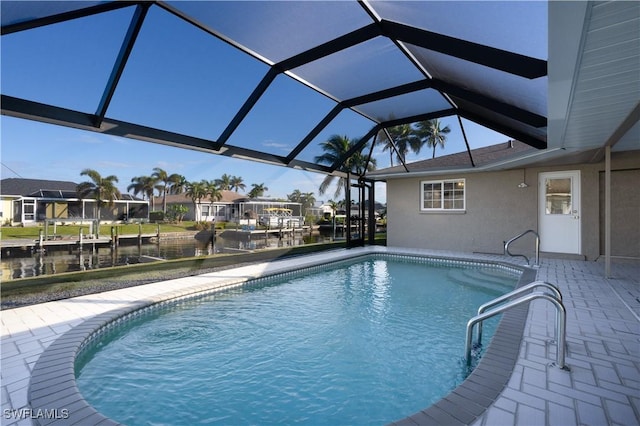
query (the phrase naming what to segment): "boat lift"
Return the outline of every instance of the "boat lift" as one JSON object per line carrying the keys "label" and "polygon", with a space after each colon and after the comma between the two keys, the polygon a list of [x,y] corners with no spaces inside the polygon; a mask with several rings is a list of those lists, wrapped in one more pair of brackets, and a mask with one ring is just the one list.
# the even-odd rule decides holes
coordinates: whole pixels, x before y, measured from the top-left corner
{"label": "boat lift", "polygon": [[285,228],[300,228],[303,224],[301,218],[297,216],[292,216],[292,209],[276,207],[264,208],[263,211],[267,214],[261,216],[261,223],[270,227]]}

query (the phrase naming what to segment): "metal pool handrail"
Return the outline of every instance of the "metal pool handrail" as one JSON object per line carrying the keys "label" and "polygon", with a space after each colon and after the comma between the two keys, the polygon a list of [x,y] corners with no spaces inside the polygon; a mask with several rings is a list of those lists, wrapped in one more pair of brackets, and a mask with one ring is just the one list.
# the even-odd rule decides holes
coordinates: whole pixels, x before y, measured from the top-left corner
{"label": "metal pool handrail", "polygon": [[529,233],[533,233],[535,236],[535,262],[534,266],[539,266],[540,239],[539,235],[536,231],[532,230],[528,230],[512,238],[504,243],[504,253],[509,255],[513,257],[518,256],[524,257],[527,262],[527,266],[529,264],[529,260],[527,256],[520,254],[513,254],[509,252],[509,245],[514,241],[524,236]]}
{"label": "metal pool handrail", "polygon": [[521,304],[528,303],[536,299],[543,299],[552,303],[557,310],[556,321],[556,342],[557,346],[556,361],[554,365],[561,369],[566,370],[568,369],[565,364],[566,323],[566,311],[562,302],[554,296],[544,292],[536,291],[525,295],[470,319],[467,324],[466,333],[465,354],[467,365],[471,366],[471,353],[473,326],[480,322]]}
{"label": "metal pool handrail", "polygon": [[[520,287],[519,288],[494,299],[482,305],[478,309],[477,314],[480,315],[486,311],[489,308],[499,304],[505,301],[535,288],[542,287],[552,292],[554,296],[562,303],[562,294],[556,286],[550,283],[542,281],[536,281]],[[477,343],[480,344],[482,340],[482,321],[478,325],[478,338]]]}

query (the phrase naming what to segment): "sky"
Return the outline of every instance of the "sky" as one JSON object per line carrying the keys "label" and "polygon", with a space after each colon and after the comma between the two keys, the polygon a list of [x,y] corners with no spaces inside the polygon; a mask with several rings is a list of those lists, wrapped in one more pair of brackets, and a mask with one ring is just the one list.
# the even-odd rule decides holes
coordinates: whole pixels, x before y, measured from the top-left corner
{"label": "sky", "polygon": [[[107,113],[108,117],[208,139],[215,140],[266,72],[266,65],[182,22],[156,7],[151,7]],[[241,177],[249,192],[252,184],[264,184],[268,189],[264,195],[275,198],[285,198],[296,189],[304,193],[312,192],[317,200],[334,199],[333,189],[322,195],[317,191],[325,175],[200,152],[3,116],[0,123],[2,178],[16,177],[81,182],[87,179],[79,173],[86,168],[97,170],[102,176],[117,175],[119,189],[125,192],[133,177],[151,175],[155,167],[186,176],[187,181],[214,180],[225,174]],[[132,13],[131,7],[117,11],[3,36],[1,71],[2,93],[88,113],[95,112]],[[227,142],[232,145],[283,155],[287,154],[334,105],[327,98],[284,75],[280,74]],[[372,122],[346,109],[300,154],[300,159],[311,162],[320,153],[319,144],[335,133],[357,139],[372,127]],[[463,119],[465,131],[472,149],[506,141],[510,138]],[[456,117],[445,117],[440,121],[451,129],[445,148],[435,151],[438,156],[465,150],[464,140]],[[389,155],[378,147],[374,151],[378,169],[389,166]],[[384,183],[376,186],[376,201],[386,202]],[[410,155],[408,161],[430,158],[431,152],[425,148],[418,156]]]}

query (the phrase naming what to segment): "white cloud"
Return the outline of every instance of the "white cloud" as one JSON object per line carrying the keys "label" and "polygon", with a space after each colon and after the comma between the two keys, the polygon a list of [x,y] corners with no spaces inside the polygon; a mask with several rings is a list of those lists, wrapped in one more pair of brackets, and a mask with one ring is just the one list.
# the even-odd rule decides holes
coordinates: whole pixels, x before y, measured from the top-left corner
{"label": "white cloud", "polygon": [[271,140],[267,140],[262,143],[262,147],[263,146],[267,148],[274,148],[279,150],[282,151],[290,152],[292,148],[289,144],[282,143]]}

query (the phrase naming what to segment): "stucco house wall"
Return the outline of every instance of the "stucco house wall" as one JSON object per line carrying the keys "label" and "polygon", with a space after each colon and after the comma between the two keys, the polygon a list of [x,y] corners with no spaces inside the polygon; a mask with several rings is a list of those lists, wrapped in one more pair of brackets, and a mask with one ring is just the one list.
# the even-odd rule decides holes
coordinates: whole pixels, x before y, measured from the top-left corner
{"label": "stucco house wall", "polygon": [[[536,198],[530,196],[530,188],[521,189],[516,186],[522,181],[522,171],[509,171],[498,173],[482,173],[445,175],[387,180],[387,232],[389,245],[422,248],[484,252],[496,253],[502,251],[502,242],[525,230],[535,228],[535,215],[522,214],[526,209],[535,212]],[[447,178],[465,178],[466,206],[465,212],[421,212],[420,207],[420,198],[421,182],[425,180],[437,180]],[[513,209],[517,204],[522,210]]]}
{"label": "stucco house wall", "polygon": [[[640,258],[640,169],[635,169],[624,169],[612,172],[612,187],[616,189],[612,193],[612,213],[612,256]],[[600,222],[603,223],[604,217],[604,173],[600,173]],[[604,226],[600,226],[600,253],[604,253]]]}
{"label": "stucco house wall", "polygon": [[14,212],[13,208],[13,204],[15,197],[5,197],[0,195],[0,219],[3,225],[12,223]]}
{"label": "stucco house wall", "polygon": [[[502,253],[504,241],[529,229],[538,231],[538,174],[543,172],[577,170],[581,171],[581,254],[588,260],[594,260],[601,255],[601,183],[604,167],[603,163],[568,165],[549,167],[537,167],[493,172],[453,173],[425,177],[387,178],[387,215],[388,244],[394,246],[451,250],[471,252]],[[638,179],[633,181],[617,178],[612,191],[613,197],[612,245],[614,254],[640,258],[640,247],[635,247],[631,240],[640,238],[640,209]],[[465,178],[466,211],[462,212],[421,212],[420,207],[420,193],[422,180],[452,179]],[[637,178],[640,173],[640,151],[629,151],[612,157],[613,176],[622,171]],[[531,256],[534,252],[534,238],[530,234],[512,244],[510,251]],[[521,188],[517,186],[524,181],[529,187]],[[614,200],[624,199],[623,203]]]}

